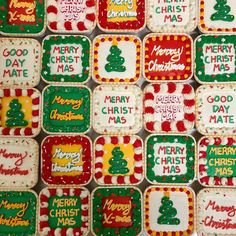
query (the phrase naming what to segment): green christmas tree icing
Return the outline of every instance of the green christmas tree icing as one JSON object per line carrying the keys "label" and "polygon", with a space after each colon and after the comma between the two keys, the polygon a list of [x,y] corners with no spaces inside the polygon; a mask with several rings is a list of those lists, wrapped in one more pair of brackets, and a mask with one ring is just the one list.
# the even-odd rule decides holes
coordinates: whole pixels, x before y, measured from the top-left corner
{"label": "green christmas tree icing", "polygon": [[160,206],[159,211],[162,215],[158,217],[157,222],[159,224],[175,225],[179,225],[180,224],[180,220],[177,218],[173,218],[177,215],[177,211],[173,206],[173,202],[168,198],[170,197],[164,196],[161,201],[162,205]]}
{"label": "green christmas tree icing", "polygon": [[211,20],[214,21],[219,21],[219,20],[231,22],[234,20],[234,15],[229,14],[231,10],[230,6],[227,5],[227,0],[216,0],[217,4],[214,7],[214,8],[216,11],[215,13],[211,15]]}
{"label": "green christmas tree icing", "polygon": [[21,110],[22,106],[18,99],[14,99],[10,102],[9,106],[11,108],[8,110],[6,114],[8,118],[6,122],[6,126],[9,127],[27,126],[28,124],[29,123],[25,120],[24,119],[24,114]]}
{"label": "green christmas tree icing", "polygon": [[123,65],[125,61],[125,59],[121,56],[121,51],[118,47],[117,45],[112,45],[110,48],[110,53],[106,58],[108,62],[105,66],[105,70],[108,72],[122,72],[126,71],[126,67],[124,66]]}
{"label": "green christmas tree icing", "polygon": [[120,147],[115,147],[112,151],[112,155],[113,155],[111,159],[109,160],[109,164],[111,165],[108,171],[109,171],[110,174],[125,174],[129,172],[129,169],[125,166],[127,166],[127,161],[122,158],[124,158],[124,154],[120,149]]}

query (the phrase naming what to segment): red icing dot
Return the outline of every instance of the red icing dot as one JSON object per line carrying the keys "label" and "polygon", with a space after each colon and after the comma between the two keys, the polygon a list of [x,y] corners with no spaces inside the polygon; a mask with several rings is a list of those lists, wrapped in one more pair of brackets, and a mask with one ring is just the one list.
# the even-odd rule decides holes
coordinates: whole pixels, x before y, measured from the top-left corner
{"label": "red icing dot", "polygon": [[176,88],[176,84],[174,83],[168,83],[168,93],[171,93],[175,92]]}
{"label": "red icing dot", "polygon": [[164,121],[162,124],[162,130],[166,132],[167,132],[171,131],[170,122],[168,121]]}

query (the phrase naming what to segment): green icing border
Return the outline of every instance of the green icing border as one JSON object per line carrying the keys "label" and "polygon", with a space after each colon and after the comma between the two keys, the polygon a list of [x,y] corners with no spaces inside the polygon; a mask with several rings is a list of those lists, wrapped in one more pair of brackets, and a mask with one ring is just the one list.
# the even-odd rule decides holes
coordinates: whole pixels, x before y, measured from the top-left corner
{"label": "green icing border", "polygon": [[[146,143],[146,176],[148,180],[149,181],[153,183],[153,182],[166,184],[167,183],[171,183],[176,184],[180,183],[187,184],[193,180],[195,176],[195,141],[192,136],[186,135],[152,135],[147,138]],[[164,175],[156,176],[153,170],[151,169],[155,166],[154,159],[154,149],[152,148],[154,144],[158,142],[161,143],[169,142],[173,143],[175,139],[178,139],[178,143],[185,144],[186,144],[187,150],[187,158],[186,156],[187,164],[186,162],[187,168],[187,173],[183,175],[172,175],[166,176]],[[154,141],[154,138],[157,138],[157,141]],[[190,160],[190,157],[193,157],[193,160]],[[175,178],[175,180],[172,179]]]}
{"label": "green icing border", "polygon": [[34,25],[27,24],[15,25],[8,25],[7,21],[8,7],[8,0],[0,0],[0,8],[2,12],[1,11],[0,18],[0,31],[4,34],[15,35],[13,34],[32,35],[30,34],[38,35],[42,33],[44,31],[45,27],[45,0],[35,0],[36,2],[36,24]]}
{"label": "green icing border", "polygon": [[[82,85],[74,87],[75,86],[58,86],[48,85],[43,91],[43,115],[42,124],[45,131],[45,132],[50,133],[85,133],[90,129],[91,121],[91,91],[86,87]],[[73,92],[80,93],[84,99],[85,103],[85,108],[84,112],[85,122],[86,125],[80,126],[52,126],[50,123],[50,116],[49,118],[50,110],[50,105],[49,103],[51,95],[56,92]]]}
{"label": "green icing border", "polygon": [[[127,236],[125,235],[135,236],[139,234],[142,230],[142,204],[141,193],[135,188],[130,187],[130,188],[122,188],[116,187],[118,188],[98,188],[94,191],[92,200],[93,202],[92,206],[93,206],[92,210],[93,216],[92,229],[95,234],[96,235],[100,236],[105,235],[114,235]],[[132,208],[133,223],[132,227],[116,228],[104,228],[102,224],[102,218],[103,216],[101,208],[102,206],[102,198],[112,196],[110,195],[114,194],[118,196],[130,196],[132,199],[132,204],[135,204],[136,208]],[[97,229],[101,230],[99,231],[95,230]]]}
{"label": "green icing border", "polygon": [[[202,35],[196,39],[195,42],[195,75],[199,81],[204,83],[221,82],[234,82],[236,81],[236,77],[234,73],[226,74],[228,73],[216,75],[205,75],[205,66],[204,61],[200,58],[203,57],[203,52],[202,47],[203,49],[204,44],[215,43],[221,44],[222,43],[230,43],[234,44],[234,48],[236,53],[236,35]],[[225,42],[222,42],[222,38],[226,38]],[[236,54],[235,56],[235,68],[236,66]],[[201,73],[199,76],[199,72]]]}
{"label": "green icing border", "polygon": [[[90,75],[90,62],[91,46],[90,42],[88,38],[84,36],[78,36],[74,35],[68,36],[62,36],[56,35],[54,36],[50,36],[44,39],[42,47],[43,47],[42,66],[41,75],[45,80],[47,82],[70,82],[75,83],[77,82],[84,83],[89,79]],[[64,75],[60,74],[56,75],[51,75],[50,72],[50,56],[51,46],[54,45],[62,45],[65,44],[77,44],[82,46],[82,58],[81,56],[83,70],[81,74],[69,75]]]}
{"label": "green icing border", "polygon": [[[22,197],[27,199],[28,197],[29,206],[27,212],[27,218],[23,217],[25,219],[29,219],[30,221],[30,225],[25,231],[25,232],[20,233],[14,230],[13,229],[10,233],[8,232],[2,232],[1,230],[1,236],[10,236],[8,235],[15,236],[31,236],[36,234],[37,225],[37,198],[34,192],[28,191],[0,191],[0,198],[5,197],[7,198],[8,197],[10,198],[11,202],[16,202],[18,199]],[[14,196],[16,198],[13,200]]]}

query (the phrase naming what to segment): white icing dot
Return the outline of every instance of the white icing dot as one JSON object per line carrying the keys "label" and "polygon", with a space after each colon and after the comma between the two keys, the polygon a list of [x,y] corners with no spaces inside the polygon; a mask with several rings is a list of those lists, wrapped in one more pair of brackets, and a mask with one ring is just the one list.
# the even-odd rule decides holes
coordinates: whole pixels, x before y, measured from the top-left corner
{"label": "white icing dot", "polygon": [[152,140],[156,142],[156,141],[159,139],[155,138]]}
{"label": "white icing dot", "polygon": [[199,37],[197,41],[200,42],[203,40],[200,38]]}
{"label": "white icing dot", "polygon": [[151,158],[153,156],[150,154],[148,154],[148,157]]}
{"label": "white icing dot", "polygon": [[175,180],[176,178],[177,177],[172,177],[172,180]]}
{"label": "white icing dot", "polygon": [[192,161],[193,159],[193,157],[190,157],[189,160]]}
{"label": "white icing dot", "polygon": [[197,74],[202,75],[202,72],[200,71],[197,72],[199,73]]}

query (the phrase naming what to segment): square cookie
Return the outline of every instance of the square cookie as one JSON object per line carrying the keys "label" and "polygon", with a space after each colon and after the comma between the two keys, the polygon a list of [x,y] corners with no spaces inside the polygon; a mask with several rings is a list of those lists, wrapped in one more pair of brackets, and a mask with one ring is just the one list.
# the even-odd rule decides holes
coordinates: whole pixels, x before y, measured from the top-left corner
{"label": "square cookie", "polygon": [[4,35],[11,36],[15,35],[24,36],[22,35],[29,36],[39,36],[44,33],[46,28],[45,9],[45,0],[26,0],[22,1],[16,0],[0,0],[1,15],[0,16],[0,33]]}
{"label": "square cookie", "polygon": [[17,235],[18,236],[31,236],[37,234],[37,230],[38,210],[37,196],[35,192],[30,190],[22,190],[18,191],[10,190],[6,190],[0,189],[0,209],[1,221],[0,228],[1,236]]}
{"label": "square cookie", "polygon": [[232,137],[226,136],[228,137],[203,137],[199,140],[198,145],[198,172],[199,170],[198,178],[199,182],[204,186],[215,187],[236,187],[236,156],[235,152],[236,146],[236,136],[230,136]]}
{"label": "square cookie", "polygon": [[196,127],[199,132],[204,135],[232,135],[236,133],[236,125],[235,127],[236,119],[236,86],[230,85],[226,85],[222,84],[220,85],[203,85],[198,88],[196,92]]}
{"label": "square cookie", "polygon": [[228,32],[231,33],[235,33],[236,31],[236,8],[235,1],[233,0],[200,0],[199,3],[199,9],[198,24],[199,28],[202,33],[224,33]]}
{"label": "square cookie", "polygon": [[180,83],[176,83],[168,82],[170,83],[154,84],[150,84],[145,87],[143,99],[144,99],[144,110],[143,114],[144,126],[147,131],[154,133],[158,132],[165,133],[184,133],[189,132],[193,129],[195,118],[195,96],[194,89],[188,84]]}
{"label": "square cookie", "polygon": [[229,83],[236,82],[235,72],[236,56],[236,35],[202,35],[197,37],[195,41],[195,77],[198,82],[202,84],[210,84],[214,82],[225,83]]}
{"label": "square cookie", "polygon": [[59,236],[68,235],[72,236],[83,235],[87,235],[90,228],[89,224],[90,220],[90,196],[89,191],[85,188],[63,188],[60,187],[56,188],[45,188],[40,192],[39,199],[40,204],[39,217],[39,234],[42,236]]}
{"label": "square cookie", "polygon": [[35,140],[27,138],[0,138],[0,183],[1,187],[7,187],[11,188],[18,187],[24,187],[31,188],[35,186],[38,180],[38,172],[39,150],[37,142]]}
{"label": "square cookie", "polygon": [[43,110],[42,125],[45,132],[50,134],[63,133],[86,133],[90,129],[91,121],[91,92],[89,88],[85,86],[51,86],[44,87],[43,94]]}
{"label": "square cookie", "polygon": [[196,4],[196,0],[187,0],[175,1],[157,0],[159,1],[153,0],[148,0],[147,15],[147,25],[150,30],[154,32],[189,32],[194,30],[197,24],[196,15],[197,9]]}
{"label": "square cookie", "polygon": [[139,79],[141,75],[141,41],[138,37],[131,35],[99,35],[94,39],[93,44],[93,79],[98,83],[136,83]]}
{"label": "square cookie", "polygon": [[104,188],[100,187],[95,189],[92,193],[92,219],[91,225],[92,233],[97,236],[107,235],[128,236],[140,235],[142,228],[142,195],[139,189],[132,187],[111,187],[107,188],[103,187]]}
{"label": "square cookie", "polygon": [[113,31],[131,31],[133,32],[142,30],[145,26],[145,0],[131,0],[127,1],[113,0],[97,0],[97,11],[98,25],[101,30],[110,32]]}
{"label": "square cookie", "polygon": [[141,89],[137,86],[133,85],[102,85],[95,88],[93,94],[93,126],[94,130],[98,133],[105,134],[134,134],[139,132],[142,126],[142,93]]}
{"label": "square cookie", "polygon": [[41,128],[40,125],[40,105],[41,95],[39,91],[35,89],[16,89],[2,88],[0,91],[0,136],[22,136],[35,137],[39,133]]}
{"label": "square cookie", "polygon": [[186,34],[148,34],[144,39],[144,45],[143,68],[143,74],[147,81],[152,82],[159,81],[161,82],[170,80],[172,81],[185,81],[191,78],[193,73],[193,54],[192,56],[193,45],[192,38]]}
{"label": "square cookie", "polygon": [[46,184],[53,185],[65,185],[69,184],[84,185],[89,183],[92,177],[92,144],[90,139],[86,136],[68,136],[56,135],[54,136],[48,136],[43,140],[41,148],[41,175],[42,179]]}
{"label": "square cookie", "polygon": [[128,185],[130,184],[135,185],[140,183],[143,179],[144,171],[143,164],[143,144],[142,139],[138,136],[132,135],[128,135],[124,136],[100,136],[95,140],[94,147],[95,158],[94,161],[94,177],[96,182],[100,185]]}
{"label": "square cookie", "polygon": [[90,32],[94,29],[96,25],[95,6],[95,0],[60,0],[62,1],[54,0],[47,0],[47,25],[50,31],[57,33],[83,33]]}
{"label": "square cookie", "polygon": [[145,150],[146,170],[146,177],[148,181],[152,184],[169,184],[173,185],[178,184],[189,184],[194,181],[195,175],[195,141],[193,137],[189,135],[160,135],[154,134],[148,136],[146,140]]}
{"label": "square cookie", "polygon": [[36,86],[39,82],[40,78],[41,60],[41,47],[40,43],[36,40],[32,39],[18,38],[0,38],[0,53],[1,57],[0,64],[0,85],[7,86],[15,86],[32,87]]}
{"label": "square cookie", "polygon": [[226,189],[220,188],[222,189],[205,188],[198,193],[197,198],[197,231],[198,235],[209,236],[218,235],[216,236],[236,235],[236,231],[235,227],[236,223],[236,216],[235,212],[236,200],[235,195],[236,197],[236,190],[230,189]]}
{"label": "square cookie", "polygon": [[145,206],[144,213],[145,215],[144,220],[144,224],[145,230],[148,235],[192,235],[194,228],[194,195],[193,191],[189,188],[185,187],[157,187],[153,186],[147,188],[144,194],[144,202]]}
{"label": "square cookie", "polygon": [[51,36],[44,38],[42,47],[43,47],[42,67],[41,74],[42,78],[45,82],[50,84],[57,83],[69,83],[71,84],[84,83],[88,81],[90,77],[90,68],[91,44],[89,39],[85,36],[77,36],[73,35],[69,36],[64,36],[55,35]]}

